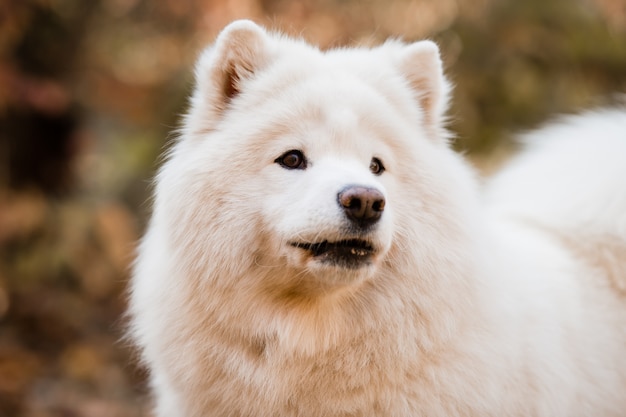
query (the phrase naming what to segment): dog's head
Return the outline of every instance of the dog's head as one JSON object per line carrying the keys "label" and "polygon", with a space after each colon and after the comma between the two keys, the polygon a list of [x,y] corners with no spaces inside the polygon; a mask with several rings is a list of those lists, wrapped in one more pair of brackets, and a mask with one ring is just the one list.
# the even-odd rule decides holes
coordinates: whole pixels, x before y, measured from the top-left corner
{"label": "dog's head", "polygon": [[442,120],[447,101],[448,85],[444,78],[436,45],[428,41],[407,44],[392,41],[373,49],[341,49],[323,52],[301,42],[268,33],[250,21],[238,21],[225,28],[214,45],[204,52],[196,68],[197,85],[181,137],[161,173],[157,195],[167,209],[175,247],[195,265],[220,265],[202,269],[239,272],[255,268],[277,277],[282,270],[287,276],[345,285],[371,276],[395,253],[396,259],[419,222],[429,223],[443,204],[436,186],[438,162],[448,151]]}

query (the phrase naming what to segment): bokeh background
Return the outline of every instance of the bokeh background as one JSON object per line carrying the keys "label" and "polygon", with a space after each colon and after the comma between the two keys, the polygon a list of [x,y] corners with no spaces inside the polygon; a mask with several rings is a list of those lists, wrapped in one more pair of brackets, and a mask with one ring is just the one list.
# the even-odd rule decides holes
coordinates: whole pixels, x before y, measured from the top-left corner
{"label": "bokeh background", "polygon": [[123,340],[125,293],[134,246],[146,224],[150,181],[173,129],[177,127],[192,85],[191,68],[200,49],[232,19],[246,17],[306,39],[325,48],[350,44],[374,44],[392,36],[412,40],[428,37],[440,43],[449,76],[456,85],[451,126],[458,136],[455,146],[469,155],[481,169],[488,171],[511,150],[511,133],[536,126],[555,114],[615,103],[626,90],[626,0],[162,0],[0,0],[0,417],[130,417],[150,415],[146,399],[145,372],[137,366],[132,350]]}

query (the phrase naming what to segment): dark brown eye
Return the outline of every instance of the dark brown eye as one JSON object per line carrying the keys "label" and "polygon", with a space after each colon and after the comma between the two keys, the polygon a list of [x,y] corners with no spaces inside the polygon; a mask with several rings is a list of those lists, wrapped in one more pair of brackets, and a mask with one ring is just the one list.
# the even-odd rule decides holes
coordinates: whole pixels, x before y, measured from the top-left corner
{"label": "dark brown eye", "polygon": [[306,169],[306,160],[302,152],[298,150],[291,150],[284,153],[274,161],[279,164],[283,167],[287,169]]}
{"label": "dark brown eye", "polygon": [[385,169],[382,163],[379,158],[373,157],[370,163],[370,167],[369,168],[372,173],[376,175],[381,175],[385,170]]}

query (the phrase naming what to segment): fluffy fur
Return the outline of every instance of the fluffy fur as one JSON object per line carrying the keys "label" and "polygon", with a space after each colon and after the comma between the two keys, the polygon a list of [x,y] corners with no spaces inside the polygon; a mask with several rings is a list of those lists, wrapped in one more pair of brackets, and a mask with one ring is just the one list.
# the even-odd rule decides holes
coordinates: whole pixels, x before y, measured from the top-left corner
{"label": "fluffy fur", "polygon": [[[197,85],[182,133],[157,176],[153,217],[139,249],[131,290],[132,334],[150,371],[158,417],[255,416],[397,416],[626,416],[626,112],[614,109],[568,119],[530,135],[526,151],[482,189],[471,167],[449,148],[442,124],[449,91],[435,44],[425,41],[409,44],[393,41],[372,49],[341,49],[322,52],[304,42],[269,33],[248,20],[230,24],[200,58],[196,69]],[[368,214],[350,212],[340,193],[344,190],[370,190],[361,202],[379,204]],[[354,247],[325,251],[327,242],[356,242]]]}

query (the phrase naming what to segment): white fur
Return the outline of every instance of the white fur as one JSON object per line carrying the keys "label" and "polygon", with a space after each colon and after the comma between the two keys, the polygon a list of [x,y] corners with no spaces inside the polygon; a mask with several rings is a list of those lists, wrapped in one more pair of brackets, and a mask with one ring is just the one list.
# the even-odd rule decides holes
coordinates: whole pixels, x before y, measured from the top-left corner
{"label": "white fur", "polygon": [[[140,247],[131,293],[132,334],[151,373],[158,416],[400,416],[626,416],[626,189],[626,112],[617,110],[588,114],[539,131],[528,140],[533,145],[481,191],[472,169],[448,147],[442,123],[448,90],[435,44],[390,42],[373,49],[342,49],[322,52],[300,41],[268,33],[249,21],[231,23],[199,60],[196,87],[182,134],[157,177],[153,218]],[[369,262],[352,269],[325,263],[289,243],[349,239],[337,192],[353,184],[377,189],[386,200],[379,224],[363,234],[376,250]],[[274,160],[290,149],[302,150],[308,161],[306,169],[287,170]],[[378,176],[368,170],[372,156],[382,160],[386,170]]]}
{"label": "white fur", "polygon": [[493,181],[488,191],[489,203],[493,210],[507,214],[530,217],[551,226],[568,230],[587,229],[593,233],[612,233],[626,240],[626,131],[626,111],[622,109],[606,109],[587,113],[583,116],[568,117],[554,123],[537,132],[528,133],[521,139],[528,150],[502,171]]}

